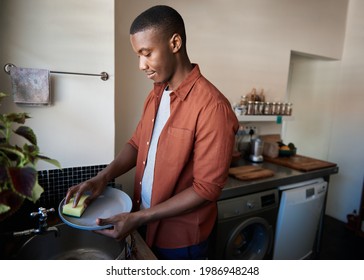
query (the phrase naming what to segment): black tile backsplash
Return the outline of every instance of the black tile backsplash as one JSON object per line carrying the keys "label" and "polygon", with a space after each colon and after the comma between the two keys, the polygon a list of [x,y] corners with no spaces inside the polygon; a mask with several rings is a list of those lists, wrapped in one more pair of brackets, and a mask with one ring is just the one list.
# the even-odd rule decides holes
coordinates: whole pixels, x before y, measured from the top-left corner
{"label": "black tile backsplash", "polygon": [[[41,196],[39,202],[40,206],[48,208],[53,207],[57,207],[58,205],[65,196],[68,188],[91,178],[95,176],[100,171],[106,167],[106,163],[101,165],[86,166],[76,167],[72,167],[60,169],[55,169],[38,171],[38,183],[43,187],[44,191]],[[115,186],[115,182],[113,181],[108,184],[110,186]]]}

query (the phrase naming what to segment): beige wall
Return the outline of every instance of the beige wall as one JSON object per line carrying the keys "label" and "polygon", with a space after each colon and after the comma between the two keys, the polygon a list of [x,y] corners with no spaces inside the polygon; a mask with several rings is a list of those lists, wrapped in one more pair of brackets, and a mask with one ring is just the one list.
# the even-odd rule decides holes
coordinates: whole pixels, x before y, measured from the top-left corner
{"label": "beige wall", "polygon": [[[88,165],[108,163],[114,156],[115,129],[114,124],[114,1],[108,0],[73,1],[69,0],[58,1],[36,0],[1,0],[0,15],[0,65],[1,69],[8,62],[20,67],[41,68],[58,71],[93,73],[98,74],[105,70],[112,78],[106,82],[97,77],[65,75],[52,75],[51,79],[54,104],[50,107],[37,108],[17,106],[9,99],[0,110],[13,111],[26,111],[33,117],[26,123],[33,128],[38,137],[39,146],[43,154],[58,159],[63,167]],[[0,75],[0,91],[11,93],[10,77],[1,70]],[[38,168],[43,169],[56,168],[41,161]]]}
{"label": "beige wall", "polygon": [[120,66],[121,71],[129,77],[134,77],[138,83],[148,84],[143,75],[134,72],[138,71],[136,58],[131,51],[128,40],[128,29],[132,20],[138,13],[155,4],[167,4],[177,9],[184,16],[188,37],[187,42],[190,56],[193,61],[199,63],[205,75],[217,85],[232,102],[237,100],[241,94],[249,92],[253,87],[264,88],[269,98],[274,99],[284,98],[286,90],[290,56],[291,50],[334,58],[340,58],[342,54],[347,2],[342,0],[299,1],[275,0],[260,0],[256,1],[244,0],[234,0],[220,1],[216,0],[184,1],[126,1],[116,1],[116,24],[117,28],[116,39],[120,44],[116,47],[120,57],[115,63],[129,66]]}
{"label": "beige wall", "polygon": [[[151,88],[152,84],[138,69],[137,59],[131,48],[129,41],[129,28],[134,17],[144,10],[156,4],[167,4],[177,9],[184,16],[187,32],[187,46],[192,61],[198,63],[204,75],[216,85],[227,97],[232,103],[238,101],[241,95],[248,93],[253,88],[264,89],[268,100],[287,100],[287,87],[290,65],[291,51],[307,53],[340,60],[342,54],[348,1],[340,0],[311,0],[307,1],[293,0],[229,0],[225,1],[213,0],[158,1],[142,0],[136,1],[130,0],[116,1],[115,9],[116,31],[116,151],[120,150],[133,131],[139,118],[144,98]],[[133,172],[119,179],[128,189],[133,185]]]}
{"label": "beige wall", "polygon": [[292,61],[291,73],[292,73],[289,85],[289,93],[294,102],[300,105],[295,108],[295,120],[287,124],[286,130],[284,133],[285,137],[297,143],[301,153],[337,163],[339,167],[339,173],[331,178],[326,210],[327,214],[346,222],[346,215],[355,211],[359,212],[359,208],[363,185],[364,169],[364,149],[362,145],[364,134],[363,126],[364,114],[364,85],[363,81],[364,65],[364,57],[362,51],[364,47],[364,39],[363,35],[364,21],[361,12],[364,8],[364,2],[359,0],[350,0],[343,53],[341,61],[333,61],[295,56]]}
{"label": "beige wall", "polygon": [[364,168],[364,151],[363,144],[364,132],[363,128],[364,116],[364,84],[363,80],[364,66],[364,57],[363,53],[364,45],[364,19],[361,12],[364,11],[364,1],[358,0],[350,0],[345,42],[345,46],[342,58],[336,94],[334,100],[331,136],[329,144],[330,148],[328,160],[339,163],[340,169],[340,173],[334,177],[328,199],[327,213],[346,222],[346,214],[351,213],[354,209],[359,210],[360,198],[363,190]]}

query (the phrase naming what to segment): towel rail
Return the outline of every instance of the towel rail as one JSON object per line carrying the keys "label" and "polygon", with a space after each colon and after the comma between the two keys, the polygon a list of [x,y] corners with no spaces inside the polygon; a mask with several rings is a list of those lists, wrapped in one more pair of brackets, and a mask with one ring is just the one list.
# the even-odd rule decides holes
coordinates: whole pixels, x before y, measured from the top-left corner
{"label": "towel rail", "polygon": [[[95,76],[100,76],[103,81],[107,81],[109,78],[109,76],[107,72],[102,72],[99,74],[81,73],[76,72],[72,72],[54,71],[50,71],[50,73],[55,74],[65,74],[78,75]],[[10,74],[10,68],[12,67],[16,67],[14,64],[8,63],[4,65],[4,71],[8,74]]]}

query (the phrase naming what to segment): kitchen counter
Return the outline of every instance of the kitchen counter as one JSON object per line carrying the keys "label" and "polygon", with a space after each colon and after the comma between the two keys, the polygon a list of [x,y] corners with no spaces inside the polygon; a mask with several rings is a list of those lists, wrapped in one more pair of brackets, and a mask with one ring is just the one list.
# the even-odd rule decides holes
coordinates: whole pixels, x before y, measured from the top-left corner
{"label": "kitchen counter", "polygon": [[[131,256],[127,259],[134,260],[157,260],[156,256],[154,254],[151,250],[137,231],[133,232],[134,245],[131,251]],[[128,243],[128,238],[127,241]]]}
{"label": "kitchen counter", "polygon": [[[269,177],[264,177],[260,179],[248,180],[241,180],[229,175],[228,179],[222,192],[219,201],[261,192],[272,189],[276,189],[283,186],[302,182],[319,178],[323,178],[329,184],[329,180],[331,175],[338,173],[339,168],[335,164],[331,164],[328,168],[326,162],[321,166],[326,166],[323,168],[319,168],[308,171],[302,171],[278,164],[277,161],[273,162],[266,160],[259,164],[251,162],[247,160],[239,159],[238,161],[234,161],[231,167],[247,166],[251,165],[256,166],[273,171],[274,175]],[[320,219],[316,239],[317,237],[313,250],[313,256],[317,255],[320,252],[323,228],[324,216],[322,212]],[[293,161],[298,158],[294,158],[290,159],[286,159]],[[242,169],[248,170],[253,168],[240,168]],[[325,199],[323,209],[325,209],[326,199]],[[229,171],[233,174],[233,170]]]}
{"label": "kitchen counter", "polygon": [[225,186],[220,197],[220,200],[231,198],[233,197],[246,195],[252,193],[264,191],[282,186],[305,181],[317,178],[323,177],[325,181],[329,182],[329,176],[338,173],[338,168],[337,166],[308,171],[304,172],[265,161],[261,163],[254,163],[241,159],[233,163],[232,167],[247,165],[254,165],[274,171],[274,176],[269,177],[256,180],[242,181],[229,176]]}

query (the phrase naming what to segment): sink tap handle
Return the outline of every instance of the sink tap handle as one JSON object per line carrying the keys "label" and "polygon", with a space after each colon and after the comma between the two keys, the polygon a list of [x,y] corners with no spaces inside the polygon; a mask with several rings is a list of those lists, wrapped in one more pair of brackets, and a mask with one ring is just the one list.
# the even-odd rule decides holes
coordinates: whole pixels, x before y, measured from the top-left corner
{"label": "sink tap handle", "polygon": [[39,216],[39,220],[42,221],[46,220],[47,218],[47,213],[51,212],[55,212],[55,209],[53,208],[47,209],[43,207],[39,207],[38,210],[38,212],[32,212],[30,215],[30,216],[35,217]]}

